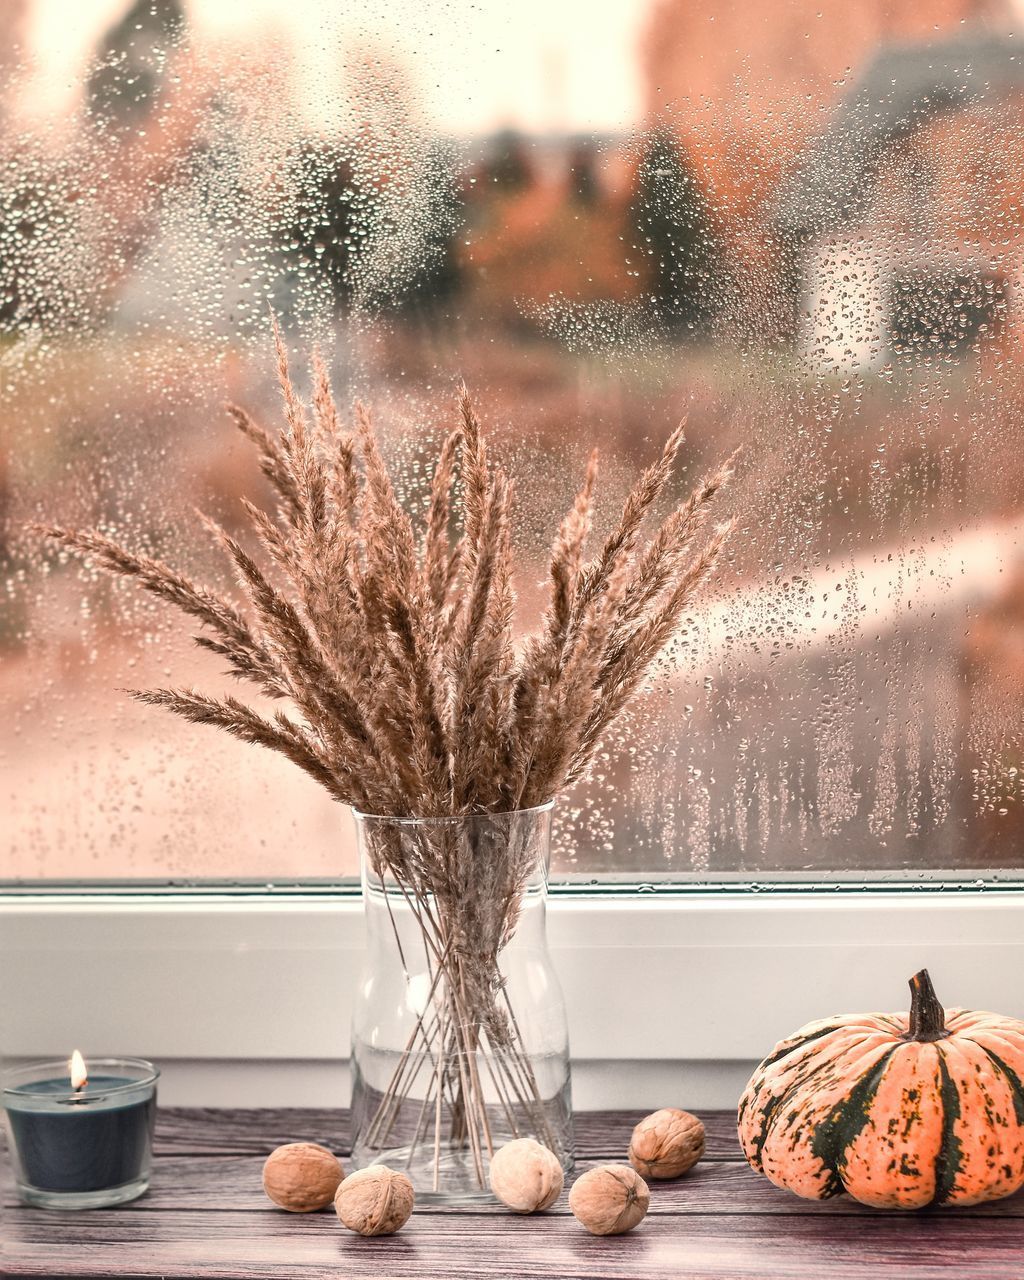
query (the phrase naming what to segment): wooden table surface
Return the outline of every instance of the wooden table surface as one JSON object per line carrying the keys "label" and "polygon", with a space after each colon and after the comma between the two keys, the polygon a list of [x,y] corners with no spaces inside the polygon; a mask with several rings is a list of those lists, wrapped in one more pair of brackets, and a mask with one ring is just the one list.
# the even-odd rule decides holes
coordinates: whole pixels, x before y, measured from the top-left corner
{"label": "wooden table surface", "polygon": [[[885,1273],[896,1280],[950,1277],[1024,1277],[1024,1194],[975,1208],[896,1213],[871,1211],[843,1197],[820,1203],[803,1201],[774,1187],[748,1169],[739,1151],[731,1112],[703,1113],[708,1133],[707,1155],[694,1171],[678,1181],[653,1184],[650,1215],[631,1235],[599,1239],[586,1234],[569,1214],[565,1192],[547,1214],[520,1218],[495,1205],[466,1210],[419,1208],[399,1236],[364,1240],[342,1229],[333,1211],[297,1216],[274,1209],[261,1192],[261,1165],[268,1152],[285,1141],[312,1140],[345,1155],[346,1113],[320,1110],[252,1111],[163,1109],[159,1114],[152,1188],[144,1198],[121,1208],[75,1213],[26,1208],[15,1200],[9,1169],[4,1168],[0,1276],[295,1278],[379,1278],[504,1277],[615,1278],[685,1277],[801,1277],[805,1280],[876,1280]],[[621,1159],[639,1112],[579,1114],[577,1173],[600,1161]]]}

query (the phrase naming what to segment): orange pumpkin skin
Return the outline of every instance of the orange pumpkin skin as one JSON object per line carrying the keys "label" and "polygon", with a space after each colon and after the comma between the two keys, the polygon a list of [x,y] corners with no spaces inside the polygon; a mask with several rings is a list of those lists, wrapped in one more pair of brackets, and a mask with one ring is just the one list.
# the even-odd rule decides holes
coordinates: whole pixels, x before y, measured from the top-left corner
{"label": "orange pumpkin skin", "polygon": [[911,1209],[933,1204],[973,1204],[1008,1196],[1024,1185],[1024,1022],[992,1013],[941,1008],[925,970],[911,980],[913,1005],[909,1014],[842,1015],[810,1023],[779,1044],[753,1074],[739,1105],[739,1139],[749,1163],[776,1184],[808,1199],[826,1199],[845,1191],[867,1206]]}

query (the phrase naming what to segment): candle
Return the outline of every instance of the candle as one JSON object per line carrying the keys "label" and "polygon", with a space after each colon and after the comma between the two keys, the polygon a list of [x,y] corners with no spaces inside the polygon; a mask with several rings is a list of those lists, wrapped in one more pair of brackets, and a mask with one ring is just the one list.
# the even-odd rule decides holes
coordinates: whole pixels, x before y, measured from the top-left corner
{"label": "candle", "polygon": [[3,1078],[2,1101],[18,1191],[25,1202],[46,1207],[83,1208],[108,1206],[134,1199],[148,1189],[158,1072],[149,1062],[127,1058],[93,1060],[87,1068],[77,1051],[70,1063],[43,1063],[7,1072]]}

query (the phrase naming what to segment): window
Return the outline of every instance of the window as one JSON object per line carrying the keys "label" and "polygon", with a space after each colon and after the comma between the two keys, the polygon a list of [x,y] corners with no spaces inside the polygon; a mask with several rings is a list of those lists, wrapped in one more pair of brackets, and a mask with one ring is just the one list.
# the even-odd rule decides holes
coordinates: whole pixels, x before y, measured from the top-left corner
{"label": "window", "polygon": [[[680,416],[688,417],[688,478],[742,444],[744,461],[724,507],[740,524],[724,569],[589,781],[561,803],[554,874],[576,890],[553,903],[554,941],[583,1026],[582,1058],[635,1057],[628,1017],[599,1044],[591,978],[599,965],[611,998],[633,1005],[612,969],[626,946],[655,999],[682,1001],[689,1014],[644,1042],[653,1060],[748,1060],[784,1029],[752,1014],[741,1033],[708,1013],[756,973],[784,992],[819,972],[836,1006],[880,999],[879,988],[928,962],[961,973],[959,1000],[1000,1007],[991,976],[1018,940],[1024,783],[1024,432],[1020,294],[1024,256],[1024,83],[1010,11],[903,0],[848,4],[656,0],[322,6],[313,0],[23,0],[8,4],[0,61],[0,553],[0,696],[3,724],[0,985],[31,971],[42,1009],[75,964],[120,1019],[82,1005],[98,1040],[122,1047],[126,1012],[148,1052],[167,1059],[343,1056],[344,988],[360,946],[356,900],[317,895],[357,870],[347,817],[287,763],[128,702],[125,686],[228,683],[162,606],[43,547],[30,522],[99,525],[211,582],[226,575],[193,515],[196,506],[235,529],[242,496],[267,497],[260,473],[223,409],[235,400],[269,423],[277,417],[268,314],[278,317],[298,371],[315,344],[327,354],[338,399],[371,404],[414,509],[424,450],[451,414],[454,379],[465,376],[518,483],[523,620],[540,608],[539,558],[593,445],[604,454],[601,503],[606,517]],[[8,1028],[8,1052],[64,1053],[72,1027],[43,1028],[11,988],[0,1003],[25,1015]],[[259,997],[290,1011],[257,1045],[237,1015]],[[291,999],[311,965],[333,978]],[[646,910],[616,888],[661,889]],[[595,1068],[583,1099],[607,1100]]]}
{"label": "window", "polygon": [[678,417],[688,416],[690,474],[742,443],[746,459],[727,502],[742,526],[725,571],[593,780],[562,805],[558,872],[704,881],[940,874],[998,877],[1020,865],[1023,671],[1014,656],[1024,590],[1021,562],[1020,270],[1021,82],[1009,24],[880,0],[853,25],[839,8],[761,6],[751,22],[728,5],[535,6],[514,16],[493,5],[387,13],[368,3],[346,16],[175,0],[83,5],[44,0],[17,6],[3,82],[0,285],[5,404],[4,529],[5,877],[22,880],[330,879],[355,870],[345,817],[286,765],[128,703],[124,685],[224,682],[161,606],[44,550],[25,524],[39,518],[116,527],[134,544],[215,581],[225,575],[192,516],[198,505],[232,527],[243,494],[262,496],[260,476],[222,410],[228,399],[275,417],[267,311],[279,317],[298,365],[315,343],[327,350],[339,395],[371,402],[414,495],[423,443],[438,435],[456,375],[465,375],[520,479],[523,618],[538,608],[538,557],[592,444],[606,454],[605,512]]}
{"label": "window", "polygon": [[129,704],[123,686],[221,680],[160,606],[43,550],[25,523],[40,518],[117,527],[132,543],[214,580],[223,574],[191,513],[199,505],[230,525],[262,480],[221,408],[229,398],[274,418],[267,310],[279,316],[298,363],[315,343],[328,351],[339,396],[372,402],[413,493],[423,441],[435,437],[463,373],[520,477],[523,613],[537,609],[537,556],[593,443],[606,453],[605,511],[680,414],[688,415],[690,473],[742,443],[746,460],[728,501],[742,525],[726,570],[595,778],[562,806],[559,872],[707,880],[940,873],[999,876],[1020,865],[1023,672],[1014,656],[1021,607],[1020,272],[1021,83],[1009,24],[880,0],[852,27],[841,9],[762,5],[751,22],[727,5],[610,5],[596,15],[572,5],[507,14],[496,5],[388,14],[367,3],[345,17],[177,0],[81,5],[44,0],[16,7],[4,81],[0,218],[5,421],[4,646],[6,876],[17,879],[318,879],[355,870],[344,817],[287,766]]}

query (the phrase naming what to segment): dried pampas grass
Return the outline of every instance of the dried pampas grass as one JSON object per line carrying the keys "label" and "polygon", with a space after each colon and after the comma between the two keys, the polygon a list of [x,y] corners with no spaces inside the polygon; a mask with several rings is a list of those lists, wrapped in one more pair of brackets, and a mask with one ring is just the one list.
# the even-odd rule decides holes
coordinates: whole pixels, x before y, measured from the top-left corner
{"label": "dried pampas grass", "polygon": [[466,388],[459,392],[459,420],[439,450],[424,526],[418,530],[398,499],[366,409],[356,405],[352,428],[343,425],[321,360],[314,360],[312,405],[302,404],[291,382],[282,340],[275,330],[285,425],[279,436],[268,432],[237,406],[229,410],[239,430],[251,441],[278,500],[273,513],[244,503],[266,566],[211,520],[206,525],[233,568],[248,611],[152,558],[131,552],[97,531],[44,526],[45,535],[111,572],[132,578],[203,625],[194,642],[224,659],[232,675],[293,706],[292,714],[262,715],[231,697],[210,698],[189,690],[131,691],[137,699],[285,754],[338,799],[364,812],[422,817],[510,811],[543,803],[583,776],[600,742],[637,689],[713,568],[731,525],[704,532],[710,502],[732,473],[732,458],[702,481],[642,545],[642,528],[670,480],[683,436],[677,429],[625,501],[620,517],[591,560],[585,559],[597,476],[597,454],[591,457],[580,492],[558,528],[550,554],[548,603],[541,630],[517,645],[512,559],[513,481],[489,459],[484,436]]}

